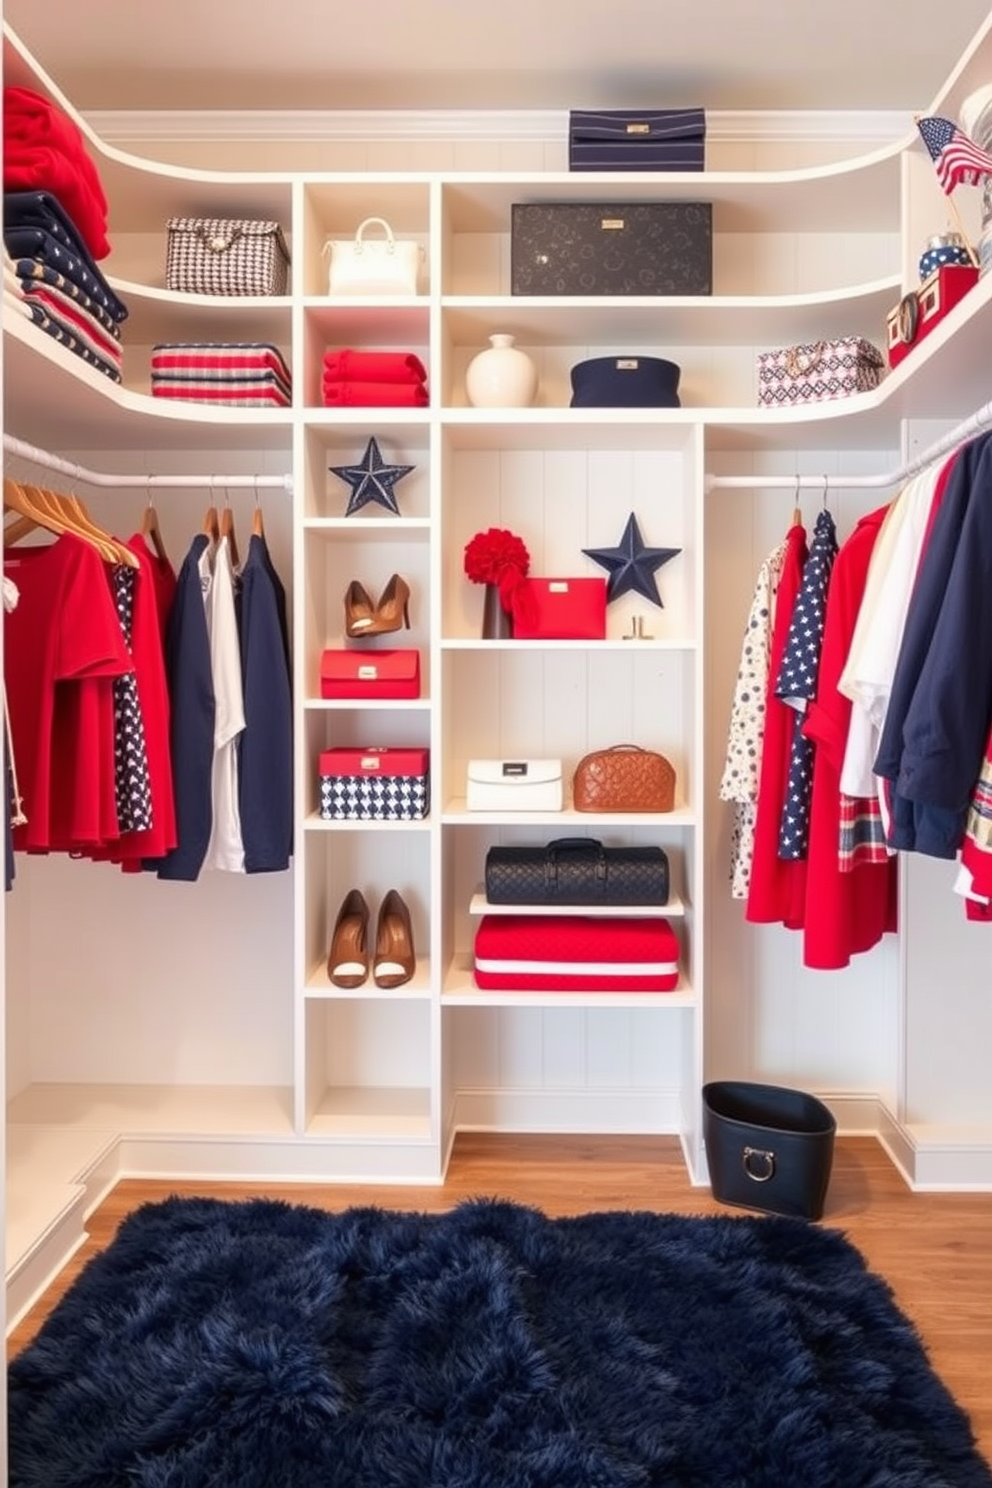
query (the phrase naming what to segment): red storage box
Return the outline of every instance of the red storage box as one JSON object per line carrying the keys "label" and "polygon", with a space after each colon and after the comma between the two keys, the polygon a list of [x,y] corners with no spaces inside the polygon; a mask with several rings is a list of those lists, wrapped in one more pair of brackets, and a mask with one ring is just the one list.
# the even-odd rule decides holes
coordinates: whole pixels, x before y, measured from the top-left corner
{"label": "red storage box", "polygon": [[421,747],[364,748],[335,747],[321,752],[319,760],[320,783],[320,817],[326,820],[414,820],[426,818],[429,808],[429,750]]}
{"label": "red storage box", "polygon": [[662,992],[676,990],[679,977],[679,943],[667,919],[658,917],[508,915],[483,915],[475,938],[474,973],[476,984],[485,990],[608,991]]}
{"label": "red storage box", "polygon": [[323,699],[361,700],[366,699],[418,699],[420,695],[420,654],[417,648],[386,650],[326,649],[322,652],[320,672],[320,694]]}
{"label": "red storage box", "polygon": [[[578,578],[554,578],[542,577],[526,579],[522,587],[527,591],[519,610],[515,608],[513,633],[514,639],[604,640],[606,632],[607,579],[598,577]],[[520,610],[531,612],[531,624],[520,618]]]}
{"label": "red storage box", "polygon": [[897,366],[910,350],[942,321],[950,311],[978,283],[979,271],[974,265],[944,265],[929,275],[915,290],[909,292],[887,316],[888,357],[891,368]]}

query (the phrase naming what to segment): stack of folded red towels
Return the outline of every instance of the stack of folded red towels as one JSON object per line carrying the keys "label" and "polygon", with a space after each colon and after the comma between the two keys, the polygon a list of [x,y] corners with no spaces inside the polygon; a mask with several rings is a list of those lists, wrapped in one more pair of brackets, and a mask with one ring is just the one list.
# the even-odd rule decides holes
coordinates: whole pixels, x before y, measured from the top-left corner
{"label": "stack of folded red towels", "polygon": [[363,351],[347,349],[326,352],[323,360],[322,399],[324,406],[424,407],[429,403],[425,366],[415,354],[389,351]]}

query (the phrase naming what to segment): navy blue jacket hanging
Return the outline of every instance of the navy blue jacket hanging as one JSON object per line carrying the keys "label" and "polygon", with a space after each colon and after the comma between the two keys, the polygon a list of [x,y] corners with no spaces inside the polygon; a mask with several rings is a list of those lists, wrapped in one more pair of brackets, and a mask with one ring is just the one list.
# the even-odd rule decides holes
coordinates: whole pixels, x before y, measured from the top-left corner
{"label": "navy blue jacket hanging", "polygon": [[166,637],[166,668],[171,706],[170,735],[178,846],[162,859],[148,861],[145,866],[156,870],[160,879],[192,882],[198,878],[209,842],[213,818],[211,791],[216,713],[210,655],[210,644],[198,565],[210,538],[201,533],[195,537],[181,567]]}
{"label": "navy blue jacket hanging", "polygon": [[985,434],[957,453],[920,564],[908,612],[885,723],[875,761],[875,773],[892,782],[890,846],[953,860],[962,841],[969,797],[981,767],[989,723],[989,699],[992,695],[992,446],[992,438]]}
{"label": "navy blue jacket hanging", "polygon": [[263,537],[252,535],[241,574],[239,617],[242,673],[246,727],[241,736],[239,754],[239,805],[246,873],[286,870],[293,846],[292,704],[284,625],[285,596]]}

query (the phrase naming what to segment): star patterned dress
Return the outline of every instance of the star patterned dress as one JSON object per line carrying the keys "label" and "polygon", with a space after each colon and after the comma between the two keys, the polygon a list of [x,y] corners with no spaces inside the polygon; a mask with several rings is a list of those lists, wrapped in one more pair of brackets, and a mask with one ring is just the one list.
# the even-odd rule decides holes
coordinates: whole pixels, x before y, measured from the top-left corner
{"label": "star patterned dress", "polygon": [[744,634],[730,720],[724,769],[719,791],[720,800],[735,803],[732,831],[730,875],[732,898],[747,899],[754,851],[754,837],[766,713],[766,700],[771,660],[771,644],[776,598],[788,546],[784,539],[763,562],[759,571]]}
{"label": "star patterned dress", "polygon": [[[817,518],[799,593],[793,610],[788,638],[775,685],[775,695],[800,715],[804,713],[809,702],[815,698],[826,611],[827,590],[838,547],[835,524],[829,511],[823,509]],[[779,857],[785,860],[801,860],[807,855],[813,772],[814,743],[802,733],[801,720],[798,716],[793,723],[787,786],[779,826]]]}
{"label": "star patterned dress", "polygon": [[[121,833],[149,830],[152,824],[152,805],[145,735],[135,673],[132,671],[114,678],[115,789],[118,824]],[[126,647],[131,652],[136,570],[121,564],[113,568],[112,574],[115,603]]]}

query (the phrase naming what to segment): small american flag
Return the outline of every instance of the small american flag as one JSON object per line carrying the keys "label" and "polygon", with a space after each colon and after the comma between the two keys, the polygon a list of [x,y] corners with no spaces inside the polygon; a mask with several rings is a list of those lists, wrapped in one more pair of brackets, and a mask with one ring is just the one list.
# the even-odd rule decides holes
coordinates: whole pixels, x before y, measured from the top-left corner
{"label": "small american flag", "polygon": [[917,126],[934,164],[939,182],[945,194],[950,195],[958,184],[974,185],[987,176],[992,175],[992,156],[982,150],[954,122],[939,116],[930,116],[917,119]]}

